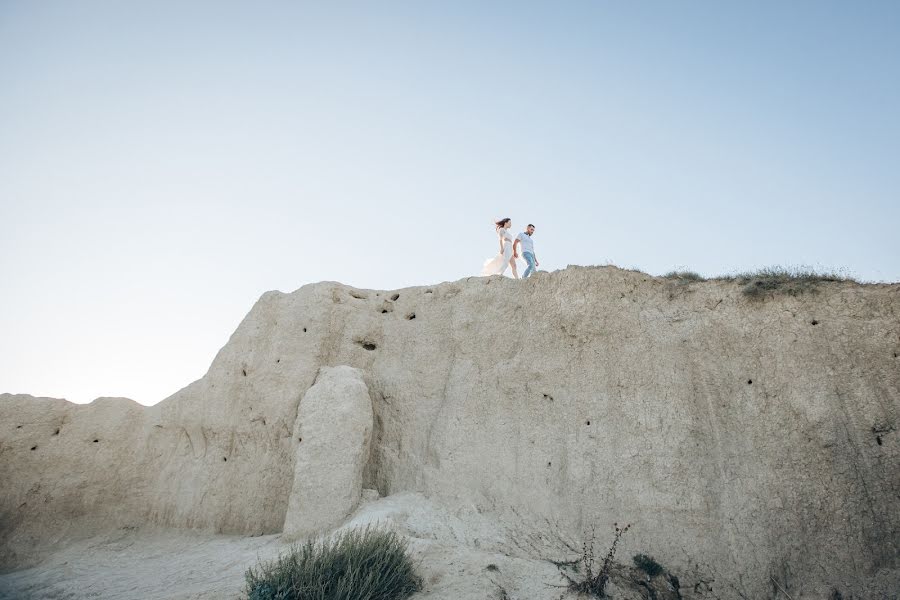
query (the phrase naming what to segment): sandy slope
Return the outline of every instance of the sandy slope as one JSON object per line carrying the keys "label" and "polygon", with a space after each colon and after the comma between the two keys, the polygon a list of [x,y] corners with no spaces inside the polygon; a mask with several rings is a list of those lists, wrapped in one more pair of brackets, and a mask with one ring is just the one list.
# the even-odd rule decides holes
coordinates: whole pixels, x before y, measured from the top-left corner
{"label": "sandy slope", "polygon": [[[36,567],[0,576],[0,599],[120,599],[167,600],[236,599],[242,596],[244,570],[259,559],[271,559],[291,546],[278,535],[250,537],[217,535],[161,529],[126,529],[73,543],[53,553]],[[363,526],[376,523],[393,528],[409,537],[411,552],[418,562],[426,587],[417,597],[439,599],[480,599],[499,597],[500,585],[514,598],[544,600],[558,597],[560,579],[556,568],[546,561],[517,558],[497,549],[507,543],[502,532],[485,521],[482,529],[474,528],[417,495],[406,494],[366,504],[344,527]],[[488,546],[484,551],[473,544]]]}

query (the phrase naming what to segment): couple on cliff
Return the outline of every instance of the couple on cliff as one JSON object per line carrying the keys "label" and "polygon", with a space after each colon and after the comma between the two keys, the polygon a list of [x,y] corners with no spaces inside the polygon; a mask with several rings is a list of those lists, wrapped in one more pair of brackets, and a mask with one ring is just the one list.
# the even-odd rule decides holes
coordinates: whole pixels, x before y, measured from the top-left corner
{"label": "couple on cliff", "polygon": [[529,224],[524,231],[519,233],[514,239],[511,232],[512,222],[509,217],[495,222],[495,227],[500,243],[500,250],[499,254],[485,262],[482,271],[481,276],[502,275],[508,266],[512,268],[514,278],[519,279],[516,260],[519,256],[518,248],[521,244],[522,257],[526,262],[528,266],[522,277],[526,278],[534,272],[539,263],[534,252],[534,246],[532,238],[535,228],[533,224]]}

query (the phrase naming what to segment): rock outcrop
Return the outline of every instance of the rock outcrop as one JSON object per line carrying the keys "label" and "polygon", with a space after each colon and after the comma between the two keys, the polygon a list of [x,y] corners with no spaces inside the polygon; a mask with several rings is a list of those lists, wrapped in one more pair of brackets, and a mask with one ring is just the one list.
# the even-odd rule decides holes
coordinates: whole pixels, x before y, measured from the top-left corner
{"label": "rock outcrop", "polygon": [[368,462],[373,422],[372,403],[361,371],[347,366],[322,367],[316,382],[305,394],[300,404],[294,435],[297,445],[292,489],[283,531],[285,535],[293,538],[311,535],[334,528],[354,512],[361,500],[364,468]]}
{"label": "rock outcrop", "polygon": [[[517,281],[492,276],[388,292],[360,290],[335,283],[308,285],[290,294],[269,291],[261,297],[201,379],[152,408],[107,398],[82,407],[59,400],[0,396],[0,556],[6,570],[29,563],[46,545],[105,527],[151,524],[245,534],[278,532],[293,520],[292,498],[314,498],[299,474],[298,407],[322,367],[346,365],[364,372],[373,413],[372,445],[364,466],[363,485],[387,495],[415,491],[460,513],[513,524],[527,542],[507,551],[536,555],[553,552],[536,541],[557,534],[576,540],[591,524],[609,532],[613,522],[633,524],[622,551],[650,553],[679,577],[685,598],[762,598],[772,594],[773,578],[796,598],[826,597],[832,590],[865,597],[900,587],[900,286],[823,283],[815,293],[750,300],[733,281],[675,282],[617,268],[572,268]],[[479,538],[481,548],[497,542]]]}

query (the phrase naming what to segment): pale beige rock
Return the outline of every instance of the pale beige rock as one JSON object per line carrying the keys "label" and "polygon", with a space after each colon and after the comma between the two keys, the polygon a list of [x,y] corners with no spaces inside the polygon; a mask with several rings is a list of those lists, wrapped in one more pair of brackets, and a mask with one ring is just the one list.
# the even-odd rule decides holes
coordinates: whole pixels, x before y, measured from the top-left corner
{"label": "pale beige rock", "polygon": [[294,465],[294,483],[289,499],[283,534],[290,539],[311,535],[337,526],[357,508],[361,498],[364,468],[369,458],[373,419],[372,404],[361,371],[347,366],[321,367],[316,382],[305,394],[300,404],[294,431],[296,454]]}
{"label": "pale beige rock", "polygon": [[[876,597],[900,587],[900,285],[821,284],[818,293],[750,301],[733,282],[678,283],[616,268],[571,268],[526,279],[478,278],[392,292],[364,291],[333,283],[310,284],[291,294],[264,293],[215,359],[205,377],[147,410],[121,399],[77,407],[61,401],[8,395],[0,397],[0,554],[5,569],[34,563],[50,546],[110,525],[153,524],[241,534],[280,533],[295,483],[294,427],[298,404],[322,366],[348,365],[364,372],[373,401],[374,430],[362,484],[386,496],[416,491],[469,523],[515,523],[519,543],[510,554],[533,559],[548,550],[532,542],[549,530],[576,541],[591,524],[608,533],[614,521],[634,524],[622,544],[622,557],[647,552],[680,576],[684,597],[755,598],[770,595],[775,574],[795,600],[827,597],[833,587],[848,597]],[[474,548],[497,548],[487,532]],[[95,427],[104,435],[95,450],[89,431]]]}

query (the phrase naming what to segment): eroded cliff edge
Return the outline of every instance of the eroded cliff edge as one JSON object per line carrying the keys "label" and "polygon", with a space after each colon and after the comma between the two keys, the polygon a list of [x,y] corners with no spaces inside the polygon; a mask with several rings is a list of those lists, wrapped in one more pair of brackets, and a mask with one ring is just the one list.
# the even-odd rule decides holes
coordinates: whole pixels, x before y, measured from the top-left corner
{"label": "eroded cliff edge", "polygon": [[548,524],[577,536],[589,524],[633,523],[630,543],[691,578],[693,594],[727,598],[767,589],[769,575],[787,569],[814,589],[865,590],[897,584],[900,557],[900,285],[821,284],[816,293],[751,300],[732,282],[675,282],[615,268],[572,268],[523,280],[480,278],[393,291],[360,290],[335,283],[310,284],[290,294],[269,291],[261,297],[201,379],[150,409],[123,399],[102,399],[81,407],[60,400],[0,395],[0,539],[4,569],[22,566],[51,543],[104,528],[158,525],[250,534],[280,532],[294,483],[295,422],[299,402],[322,366],[349,365],[365,372],[374,410],[374,429],[365,485],[385,495],[409,491],[516,524],[525,536],[547,532]]}

